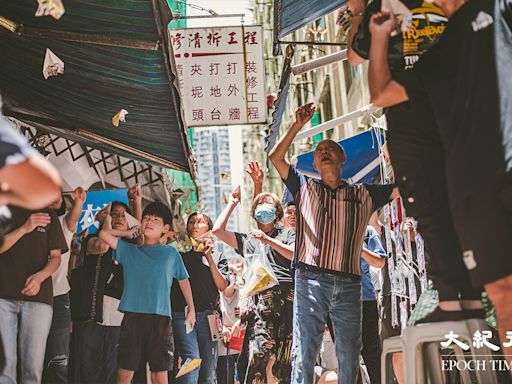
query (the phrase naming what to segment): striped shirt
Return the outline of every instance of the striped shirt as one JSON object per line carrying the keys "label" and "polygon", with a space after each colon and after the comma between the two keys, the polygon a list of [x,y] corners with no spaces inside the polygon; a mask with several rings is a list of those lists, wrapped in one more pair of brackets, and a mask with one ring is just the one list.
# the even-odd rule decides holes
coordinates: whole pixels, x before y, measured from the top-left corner
{"label": "striped shirt", "polygon": [[297,208],[297,224],[295,250],[293,266],[327,273],[360,275],[360,256],[368,222],[372,213],[389,201],[393,186],[389,184],[380,185],[374,184],[349,184],[344,182],[334,190],[321,181],[309,178],[299,173],[295,167],[290,166],[288,177],[284,182],[291,193],[294,197]]}

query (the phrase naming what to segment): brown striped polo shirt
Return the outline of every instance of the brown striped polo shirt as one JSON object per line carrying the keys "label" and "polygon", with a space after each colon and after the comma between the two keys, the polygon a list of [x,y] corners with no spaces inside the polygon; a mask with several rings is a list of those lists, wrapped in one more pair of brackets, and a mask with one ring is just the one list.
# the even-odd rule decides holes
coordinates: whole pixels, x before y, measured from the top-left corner
{"label": "brown striped polo shirt", "polygon": [[321,181],[304,176],[295,167],[291,166],[288,177],[284,182],[294,198],[297,208],[297,221],[295,251],[293,266],[329,273],[342,274],[360,275],[360,257],[367,225],[372,213],[389,201],[393,188],[392,184],[349,184],[345,182],[334,190]]}

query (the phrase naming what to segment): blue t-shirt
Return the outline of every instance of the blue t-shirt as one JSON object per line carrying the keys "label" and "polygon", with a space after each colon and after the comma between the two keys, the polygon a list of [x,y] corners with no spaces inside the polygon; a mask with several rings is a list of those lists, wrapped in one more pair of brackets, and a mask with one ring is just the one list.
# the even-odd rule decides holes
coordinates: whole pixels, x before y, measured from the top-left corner
{"label": "blue t-shirt", "polygon": [[[361,256],[360,261],[361,278],[362,290],[362,301],[372,301],[376,300],[375,290],[372,282],[369,264]],[[383,248],[378,234],[374,228],[370,226],[367,226],[367,230],[365,238],[365,245],[367,249],[373,252],[378,254],[383,257],[387,257],[386,253]]]}
{"label": "blue t-shirt", "polygon": [[181,256],[174,247],[163,245],[146,245],[140,246],[119,240],[114,258],[123,266],[124,282],[124,287],[119,310],[125,312],[156,314],[171,317],[170,293],[173,279],[183,280],[189,277]]}

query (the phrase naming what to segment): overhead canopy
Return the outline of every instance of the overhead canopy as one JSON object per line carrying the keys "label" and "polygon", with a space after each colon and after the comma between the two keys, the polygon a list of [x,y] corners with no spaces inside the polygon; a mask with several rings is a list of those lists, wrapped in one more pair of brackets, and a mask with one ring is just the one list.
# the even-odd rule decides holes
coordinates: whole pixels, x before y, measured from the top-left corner
{"label": "overhead canopy", "polygon": [[[127,1],[105,0],[64,0],[65,13],[59,21],[49,16],[35,17],[38,1],[30,0],[2,1],[0,27],[0,85],[4,106],[4,114],[32,127],[69,139],[93,148],[147,163],[194,173],[193,162],[183,121],[178,93],[175,87],[166,28],[171,17],[166,0]],[[47,47],[65,63],[64,74],[44,79],[42,72]],[[125,122],[116,127],[112,124],[112,117],[122,109],[128,110]]]}
{"label": "overhead canopy", "polygon": [[286,49],[286,54],[281,75],[280,83],[277,97],[274,102],[274,111],[272,114],[272,120],[265,138],[265,150],[268,155],[275,145],[277,141],[284,112],[285,112],[290,82],[291,66],[291,61],[293,57],[294,51],[293,47],[290,44]]}
{"label": "overhead canopy", "polygon": [[345,0],[275,0],[274,7],[274,14],[275,32],[280,39],[309,23],[331,12],[340,7],[348,1]]}
{"label": "overhead canopy", "polygon": [[69,192],[80,186],[88,191],[109,189],[128,188],[136,184],[141,185],[144,198],[150,201],[158,200],[170,204],[173,191],[173,186],[165,170],[160,167],[152,166],[123,157],[104,152],[52,134],[47,134],[43,131],[38,131],[33,128],[21,128],[22,131],[29,142],[40,152],[58,169],[62,179],[62,187],[64,192]]}
{"label": "overhead canopy", "polygon": [[[347,158],[347,162],[342,168],[342,177],[350,182],[371,182],[378,173],[380,168],[379,147],[379,140],[382,145],[383,137],[378,138],[376,129],[371,129],[339,142],[345,150]],[[319,178],[319,175],[313,167],[313,156],[314,150],[297,157],[297,161],[296,166],[300,171],[309,176]]]}

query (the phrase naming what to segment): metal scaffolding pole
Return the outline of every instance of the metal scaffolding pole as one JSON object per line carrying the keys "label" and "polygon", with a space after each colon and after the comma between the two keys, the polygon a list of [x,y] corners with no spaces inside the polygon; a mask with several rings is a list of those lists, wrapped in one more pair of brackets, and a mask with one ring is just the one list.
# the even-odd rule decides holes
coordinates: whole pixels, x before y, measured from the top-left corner
{"label": "metal scaffolding pole", "polygon": [[347,58],[347,49],[327,55],[296,65],[291,68],[293,75],[299,75],[336,62],[346,60]]}
{"label": "metal scaffolding pole", "polygon": [[316,134],[324,132],[337,126],[348,122],[374,112],[378,111],[380,108],[371,104],[370,104],[358,110],[349,113],[328,121],[319,125],[301,132],[295,137],[294,142],[297,142],[301,140],[312,136]]}

